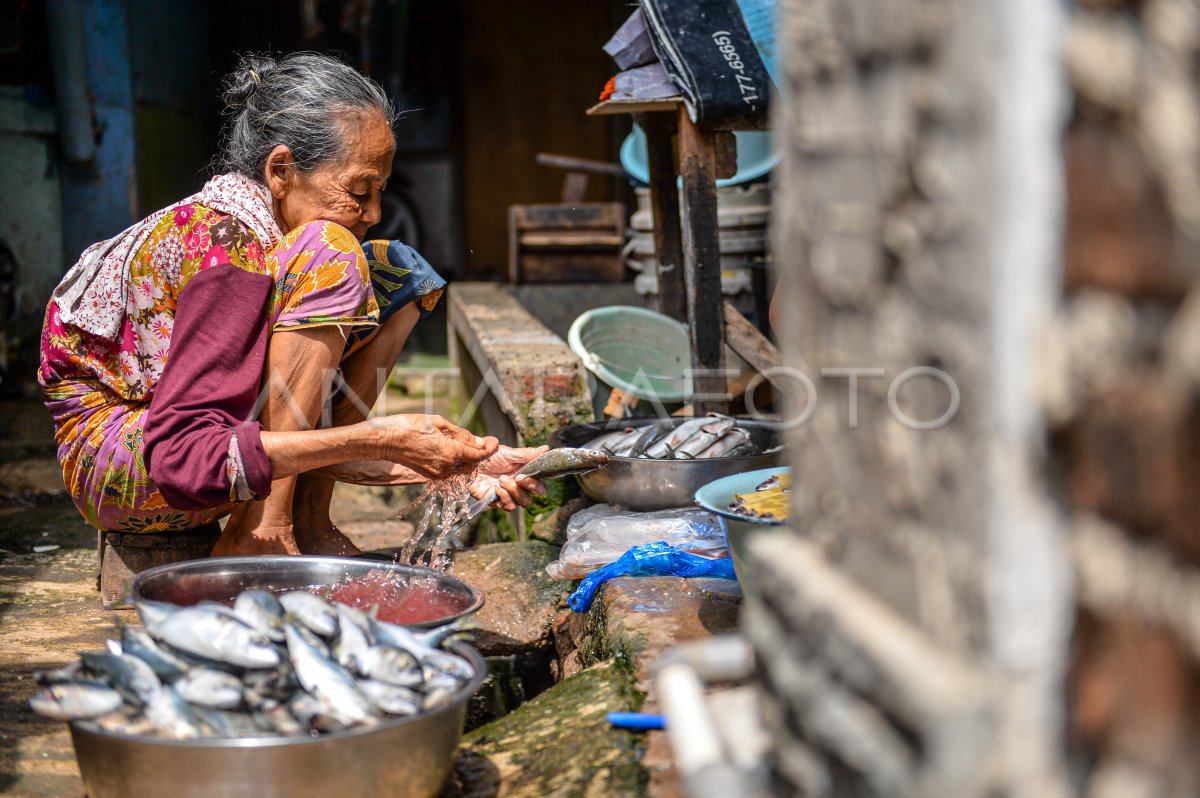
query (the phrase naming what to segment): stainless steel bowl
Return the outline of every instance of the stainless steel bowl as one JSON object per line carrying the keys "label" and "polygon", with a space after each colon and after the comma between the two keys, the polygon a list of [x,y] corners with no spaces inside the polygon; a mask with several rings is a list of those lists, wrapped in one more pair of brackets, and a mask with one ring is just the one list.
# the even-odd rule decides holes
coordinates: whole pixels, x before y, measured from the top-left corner
{"label": "stainless steel bowl", "polygon": [[453,610],[413,621],[407,625],[437,626],[478,611],[484,604],[484,595],[466,582],[436,570],[377,560],[346,557],[268,555],[240,557],[221,557],[187,561],[160,566],[141,572],[134,578],[131,588],[134,597],[189,606],[205,599],[221,601],[232,599],[242,590],[254,588],[276,591],[335,585],[382,570],[403,583],[415,582],[414,588],[427,589],[431,579]]}
{"label": "stainless steel bowl", "polygon": [[[615,456],[605,468],[578,476],[582,489],[593,499],[637,511],[647,511],[694,505],[694,495],[701,487],[724,476],[774,466],[781,462],[781,452],[770,454],[690,460],[656,460]],[[551,434],[551,446],[581,446],[605,433],[628,427],[638,427],[660,422],[655,418],[621,420],[603,424],[577,424],[564,427]],[[752,442],[763,450],[779,445],[778,431],[769,422],[740,418],[736,422],[750,433]],[[689,419],[671,419],[666,422],[671,428]]]}
{"label": "stainless steel bowl", "polygon": [[88,798],[295,798],[299,796],[379,796],[421,798],[437,795],[451,771],[462,732],[467,703],[486,677],[486,664],[475,648],[456,642],[453,650],[472,661],[477,675],[448,705],[431,713],[385,721],[371,727],[313,737],[214,739],[179,741],[104,732],[80,721],[71,724],[72,739]]}

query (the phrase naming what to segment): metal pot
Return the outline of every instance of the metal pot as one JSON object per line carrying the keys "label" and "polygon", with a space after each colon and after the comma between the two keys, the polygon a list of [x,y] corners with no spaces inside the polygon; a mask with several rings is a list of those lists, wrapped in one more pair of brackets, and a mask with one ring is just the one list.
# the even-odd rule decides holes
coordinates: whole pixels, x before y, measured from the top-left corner
{"label": "metal pot", "polygon": [[253,588],[277,591],[334,585],[383,570],[405,582],[419,579],[427,589],[431,579],[453,609],[409,624],[428,627],[441,625],[475,612],[483,606],[484,595],[466,582],[436,570],[391,562],[347,557],[265,555],[238,557],[220,557],[174,563],[149,569],[134,577],[131,589],[134,598],[163,601],[179,605],[191,605],[205,599],[222,601],[231,599],[243,590]]}
{"label": "metal pot", "polygon": [[430,713],[384,721],[375,726],[313,737],[171,740],[106,732],[82,722],[71,723],[71,735],[88,798],[296,798],[300,796],[387,796],[391,798],[424,798],[437,795],[452,769],[463,726],[468,699],[477,691],[486,675],[486,663],[477,651],[463,643],[454,643],[453,650],[473,663],[477,675],[448,705]]}
{"label": "metal pot", "polygon": [[[694,505],[695,492],[705,485],[724,476],[778,465],[781,461],[781,453],[689,460],[659,460],[613,456],[606,467],[577,477],[585,493],[593,499],[636,511],[649,511]],[[617,420],[604,424],[577,424],[563,427],[550,436],[551,446],[581,446],[607,432],[628,427],[640,427],[650,424],[664,423],[670,429],[688,420],[684,418],[664,420],[655,418]],[[777,431],[772,423],[738,417],[737,424],[749,432],[753,443],[762,449],[774,448],[779,443]]]}

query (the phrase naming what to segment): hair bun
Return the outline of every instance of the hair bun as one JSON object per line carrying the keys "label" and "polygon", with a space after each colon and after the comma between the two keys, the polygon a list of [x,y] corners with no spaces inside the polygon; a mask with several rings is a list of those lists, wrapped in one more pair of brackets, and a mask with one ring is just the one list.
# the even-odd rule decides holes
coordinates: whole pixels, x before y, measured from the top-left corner
{"label": "hair bun", "polygon": [[230,111],[238,111],[244,108],[263,80],[278,67],[276,60],[268,56],[248,54],[242,56],[236,69],[224,79],[222,98]]}

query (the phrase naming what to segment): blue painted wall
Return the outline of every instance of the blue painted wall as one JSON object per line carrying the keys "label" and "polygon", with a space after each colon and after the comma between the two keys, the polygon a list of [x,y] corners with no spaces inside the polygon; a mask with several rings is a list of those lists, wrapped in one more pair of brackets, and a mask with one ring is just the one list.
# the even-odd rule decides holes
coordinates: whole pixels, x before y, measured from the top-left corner
{"label": "blue painted wall", "polygon": [[128,8],[125,0],[79,0],[80,12],[84,15],[88,89],[92,102],[93,116],[99,135],[95,162],[87,166],[63,168],[62,189],[64,250],[69,266],[83,249],[96,241],[110,237],[131,224],[137,217],[134,108],[130,59]]}

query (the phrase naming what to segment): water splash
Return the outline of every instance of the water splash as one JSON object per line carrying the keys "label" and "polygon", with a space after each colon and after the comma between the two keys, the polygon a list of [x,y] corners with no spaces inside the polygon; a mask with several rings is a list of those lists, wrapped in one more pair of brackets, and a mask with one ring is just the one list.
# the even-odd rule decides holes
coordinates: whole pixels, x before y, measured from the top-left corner
{"label": "water splash", "polygon": [[[400,511],[401,516],[425,502],[428,502],[417,523],[411,539],[407,542],[398,555],[399,561],[415,565],[427,564],[432,568],[444,571],[450,567],[449,535],[465,515],[473,500],[469,488],[487,465],[486,459],[468,470],[454,474],[442,479],[427,482],[425,488],[416,499]],[[437,535],[428,549],[422,548],[421,541],[436,515],[438,520]]]}

